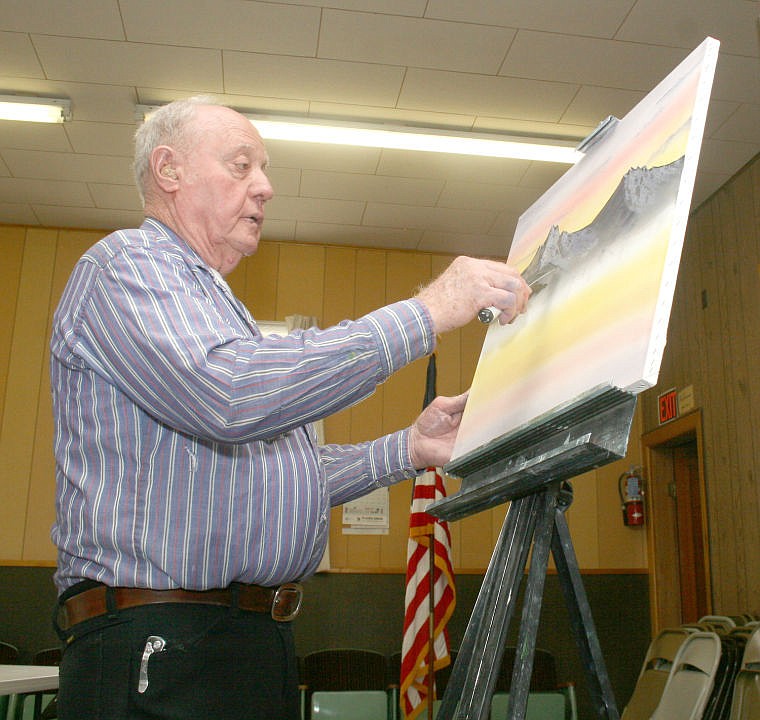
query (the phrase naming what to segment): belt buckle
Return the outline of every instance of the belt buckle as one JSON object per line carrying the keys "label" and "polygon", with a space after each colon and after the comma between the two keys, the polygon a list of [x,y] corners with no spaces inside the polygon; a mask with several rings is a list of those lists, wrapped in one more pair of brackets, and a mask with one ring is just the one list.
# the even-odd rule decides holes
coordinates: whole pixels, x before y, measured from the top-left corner
{"label": "belt buckle", "polygon": [[296,617],[300,610],[303,594],[302,586],[298,583],[285,583],[276,589],[272,602],[271,609],[271,616],[275,621],[282,622],[292,621]]}

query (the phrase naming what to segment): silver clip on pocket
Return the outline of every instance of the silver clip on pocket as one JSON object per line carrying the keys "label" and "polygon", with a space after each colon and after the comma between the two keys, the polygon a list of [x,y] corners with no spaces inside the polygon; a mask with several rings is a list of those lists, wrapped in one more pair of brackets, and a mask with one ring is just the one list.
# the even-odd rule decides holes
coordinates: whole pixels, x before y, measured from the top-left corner
{"label": "silver clip on pocket", "polygon": [[143,693],[147,690],[148,684],[148,661],[153,653],[160,652],[164,650],[166,644],[164,638],[157,636],[149,636],[146,643],[142,656],[139,670],[138,693]]}

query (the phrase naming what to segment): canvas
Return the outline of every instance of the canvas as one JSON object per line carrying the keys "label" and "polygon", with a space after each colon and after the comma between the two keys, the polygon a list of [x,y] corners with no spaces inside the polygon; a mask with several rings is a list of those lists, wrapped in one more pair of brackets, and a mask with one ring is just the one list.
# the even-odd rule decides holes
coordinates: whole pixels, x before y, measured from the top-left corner
{"label": "canvas", "polygon": [[585,143],[584,156],[519,218],[507,262],[518,268],[534,290],[526,313],[507,326],[491,323],[483,345],[452,459],[473,455],[493,441],[526,426],[597,387],[608,386],[636,393],[655,384],[659,373],[718,52],[719,42],[709,37],[620,121],[611,118]]}

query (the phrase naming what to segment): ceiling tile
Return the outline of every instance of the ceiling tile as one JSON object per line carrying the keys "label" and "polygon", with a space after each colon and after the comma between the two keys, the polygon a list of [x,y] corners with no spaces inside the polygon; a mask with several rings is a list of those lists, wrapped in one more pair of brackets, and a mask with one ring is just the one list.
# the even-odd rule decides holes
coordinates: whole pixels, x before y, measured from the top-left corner
{"label": "ceiling tile", "polygon": [[78,182],[17,178],[0,178],[0,196],[4,202],[19,203],[46,203],[51,205],[72,206],[93,206],[92,199],[85,184]]}
{"label": "ceiling tile", "polygon": [[293,241],[295,238],[296,221],[292,220],[280,220],[267,218],[264,225],[262,233],[262,239],[276,241]]}
{"label": "ceiling tile", "polygon": [[705,201],[732,177],[730,175],[711,173],[700,171],[697,174],[694,189],[692,207],[696,207]]}
{"label": "ceiling tile", "polygon": [[364,223],[371,226],[400,228],[405,229],[431,229],[452,232],[465,232],[484,233],[493,221],[495,214],[491,211],[442,208],[428,208],[398,204],[386,204],[369,202],[364,217]]}
{"label": "ceiling tile", "polygon": [[595,127],[609,115],[622,118],[645,96],[643,92],[592,86],[582,86],[562,117],[563,122],[581,125],[590,125]]}
{"label": "ceiling tile", "polygon": [[443,181],[439,179],[418,179],[350,173],[332,173],[319,171],[305,170],[302,174],[300,194],[305,197],[328,198],[332,197],[340,199],[394,203],[411,203],[426,206],[434,206],[443,186]]}
{"label": "ceiling tile", "polygon": [[[755,57],[760,57],[760,46],[758,39],[757,19],[760,11],[758,2],[745,0],[667,0],[638,0],[615,37],[620,39],[646,43],[693,48],[700,44],[708,35],[720,40],[722,52]],[[731,6],[727,13],[727,3]]]}
{"label": "ceiling tile", "polygon": [[266,206],[266,217],[276,219],[292,219],[296,221],[307,221],[311,222],[360,224],[364,207],[363,202],[282,196],[274,197]]}
{"label": "ceiling tile", "polygon": [[293,168],[268,167],[267,171],[267,175],[274,190],[276,195],[283,194],[281,195],[297,196],[299,192],[301,180],[301,173],[299,169]]}
{"label": "ceiling tile", "polygon": [[749,103],[757,103],[760,96],[760,59],[728,55],[721,52],[718,61],[712,93],[713,98],[719,100],[731,100]]}
{"label": "ceiling tile", "polygon": [[514,30],[480,25],[401,17],[387,15],[346,12],[326,9],[323,14],[319,46],[319,57],[366,62],[491,74],[496,74],[515,34]]}
{"label": "ceiling tile", "polygon": [[28,34],[9,32],[0,32],[0,45],[3,49],[2,60],[2,75],[19,76],[26,78],[41,78],[45,76]]}
{"label": "ceiling tile", "polygon": [[760,151],[760,138],[750,143],[727,141],[712,139],[705,139],[702,145],[699,161],[698,172],[719,173],[727,161],[734,167],[741,168]]}
{"label": "ceiling tile", "polygon": [[642,44],[520,30],[511,48],[500,74],[507,76],[540,80],[547,79],[558,81],[648,92],[674,68],[687,55],[682,49],[650,46]]}
{"label": "ceiling tile", "polygon": [[750,143],[756,143],[758,140],[758,128],[760,128],[760,104],[742,104],[715,132],[713,137],[720,140],[729,140]]}
{"label": "ceiling tile", "polygon": [[0,202],[0,223],[5,224],[13,224],[35,226],[40,224],[30,205],[23,203]]}
{"label": "ceiling tile", "polygon": [[391,150],[384,150],[377,168],[377,173],[396,177],[420,177],[494,183],[505,185],[517,186],[531,163],[528,161],[446,154],[426,153],[422,152],[414,153]]}
{"label": "ceiling tile", "polygon": [[104,183],[89,183],[88,187],[97,208],[109,208],[142,212],[142,208],[139,196],[134,184],[128,185],[120,185]]}
{"label": "ceiling tile", "polygon": [[[330,0],[330,7],[339,9],[399,15],[422,17],[428,0]],[[323,7],[325,0],[277,0],[282,4],[290,4]]]}
{"label": "ceiling tile", "polygon": [[708,137],[715,133],[740,107],[740,103],[711,99],[708,107],[708,111],[705,128],[705,136]]}
{"label": "ceiling tile", "polygon": [[[315,56],[320,23],[320,9],[316,8],[237,0],[144,0],[119,0],[128,40],[135,42],[156,43],[211,48],[221,48],[291,55]],[[144,22],[146,15],[151,17],[151,23]]]}
{"label": "ceiling tile", "polygon": [[500,239],[503,244],[503,254],[507,255],[513,238],[516,227],[520,217],[533,203],[528,203],[522,208],[515,210],[511,209],[500,212],[489,229],[488,234]]}
{"label": "ceiling tile", "polygon": [[384,106],[394,106],[403,78],[403,68],[321,59],[312,59],[226,51],[224,57],[225,92],[239,94],[254,94],[279,98],[290,98]]}
{"label": "ceiling tile", "polygon": [[460,0],[430,0],[424,16],[450,20],[547,31],[551,32],[612,38],[634,4],[634,0],[585,0],[582,9],[575,3],[564,0],[511,0],[507,2],[494,2],[490,0],[469,0],[465,4]]}
{"label": "ceiling tile", "polygon": [[434,111],[418,110],[411,110],[396,108],[372,106],[350,105],[334,103],[311,102],[309,115],[316,118],[349,118],[353,121],[370,123],[439,128],[456,128],[462,130],[471,130],[475,122],[475,115],[455,114]]}
{"label": "ceiling tile", "polygon": [[111,156],[78,155],[73,153],[60,153],[9,149],[3,151],[3,156],[14,177],[87,182],[108,182],[120,184],[128,184],[133,182],[131,158]]}
{"label": "ceiling tile", "polygon": [[435,108],[450,113],[471,114],[555,122],[559,120],[577,90],[577,85],[551,82],[533,82],[518,78],[488,76],[471,74],[465,75],[441,71],[410,69],[406,75],[398,104],[400,108],[429,110]]}
{"label": "ceiling tile", "polygon": [[76,153],[91,155],[122,155],[132,160],[134,150],[133,138],[137,125],[133,124],[128,125],[122,124],[98,122],[82,122],[75,121],[65,124],[65,130]]}
{"label": "ceiling tile", "polygon": [[0,147],[33,150],[43,150],[69,152],[72,148],[62,124],[30,123],[0,120]]}
{"label": "ceiling tile", "polygon": [[543,190],[547,189],[563,175],[571,166],[545,162],[532,162],[522,177],[520,183],[521,187],[532,188],[539,188]]}
{"label": "ceiling tile", "polygon": [[218,92],[222,90],[221,52],[215,50],[174,47],[123,42],[77,39],[66,39],[52,36],[34,35],[33,41],[47,76],[53,79],[86,82],[163,87],[199,92]]}
{"label": "ceiling tile", "polygon": [[93,229],[100,229],[106,231],[111,231],[118,228],[129,228],[138,227],[142,224],[143,216],[141,212],[133,212],[110,209],[84,208],[68,207],[59,208],[49,205],[34,205],[33,209],[41,224],[45,226]]}
{"label": "ceiling tile", "polygon": [[67,0],[63,3],[58,0],[0,0],[0,29],[31,33],[53,34],[106,39],[123,39],[124,37],[118,3],[114,0]]}
{"label": "ceiling tile", "polygon": [[374,246],[397,249],[416,249],[423,232],[419,230],[407,230],[382,227],[373,227],[361,225],[344,225],[313,223],[301,221],[297,223],[295,240],[302,242],[323,242],[327,236],[330,240],[330,244],[370,247]]}
{"label": "ceiling tile", "polygon": [[534,202],[540,194],[534,189],[528,188],[452,180],[448,180],[437,202],[437,207],[462,208],[501,211],[508,209],[513,211],[520,212]]}
{"label": "ceiling tile", "polygon": [[450,233],[431,230],[425,232],[417,247],[418,250],[431,252],[494,257],[506,257],[506,243],[501,239],[483,234]]}
{"label": "ceiling tile", "polygon": [[344,172],[373,173],[377,167],[381,151],[373,148],[343,147],[323,144],[290,142],[271,140],[267,140],[266,144],[272,168],[297,168]]}

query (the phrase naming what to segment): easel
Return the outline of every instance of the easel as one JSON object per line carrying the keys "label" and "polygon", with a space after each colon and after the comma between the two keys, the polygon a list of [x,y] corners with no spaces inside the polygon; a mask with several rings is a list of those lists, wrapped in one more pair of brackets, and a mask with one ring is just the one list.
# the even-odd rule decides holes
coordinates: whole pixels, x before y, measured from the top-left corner
{"label": "easel", "polygon": [[625,456],[635,404],[635,396],[615,388],[601,387],[483,448],[452,462],[445,470],[464,479],[459,493],[430,505],[427,511],[446,520],[454,520],[509,500],[510,507],[485,576],[437,715],[440,720],[487,720],[508,630],[531,545],[533,552],[527,580],[510,692],[508,720],[521,720],[525,718],[548,555],[551,548],[589,685],[597,718],[619,720],[619,716],[564,514],[573,497],[567,479]]}

